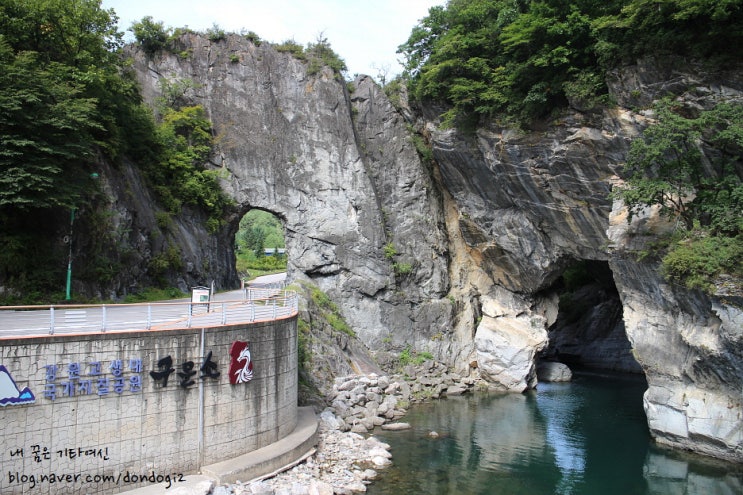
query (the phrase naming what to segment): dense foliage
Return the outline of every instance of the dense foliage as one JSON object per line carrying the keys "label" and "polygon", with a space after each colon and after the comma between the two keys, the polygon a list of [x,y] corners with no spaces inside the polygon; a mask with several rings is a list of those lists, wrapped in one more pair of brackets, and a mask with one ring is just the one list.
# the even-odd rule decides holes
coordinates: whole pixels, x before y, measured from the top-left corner
{"label": "dense foliage", "polygon": [[[279,219],[271,213],[262,210],[252,209],[241,219],[235,240],[236,248],[236,263],[238,272],[244,275],[248,274],[251,278],[265,273],[282,271],[286,269],[287,260],[285,255],[280,253],[280,249],[285,247],[283,226]],[[272,255],[265,255],[266,249],[274,251]]]}
{"label": "dense foliage", "polygon": [[627,183],[615,193],[627,204],[631,218],[649,206],[657,206],[667,218],[678,221],[678,226],[673,235],[661,243],[663,270],[670,279],[694,288],[710,289],[717,276],[725,274],[743,278],[743,168],[743,104],[721,103],[708,110],[696,111],[667,98],[656,105],[656,122],[646,130],[641,138],[633,141],[626,169]]}
{"label": "dense foliage", "polygon": [[413,96],[420,100],[446,101],[452,107],[444,116],[445,123],[452,124],[463,118],[498,117],[528,123],[566,105],[569,100],[588,107],[605,99],[604,73],[622,62],[635,60],[638,56],[677,54],[705,59],[718,64],[740,59],[735,49],[743,43],[743,0],[689,0],[609,0],[605,1],[583,0],[449,0],[446,6],[433,7],[413,30],[408,40],[398,48],[404,58]]}
{"label": "dense foliage", "polygon": [[[703,60],[712,71],[742,61],[737,48],[743,44],[743,0],[612,0],[601,2],[590,0],[449,0],[445,6],[432,7],[399,50],[406,60],[405,76],[414,99],[447,103],[450,109],[443,114],[443,125],[465,126],[489,118],[527,126],[542,118],[552,116],[569,104],[585,110],[609,102],[605,82],[607,71],[643,57]],[[632,147],[626,171],[626,187],[617,192],[634,215],[648,206],[658,206],[662,214],[679,221],[673,235],[657,244],[655,252],[661,256],[664,274],[672,281],[709,291],[722,273],[743,278],[743,162],[743,107],[738,104],[721,104],[703,111],[683,106],[668,99],[656,106],[656,121]]]}
{"label": "dense foliage", "polygon": [[[291,39],[274,45],[275,49],[280,52],[289,53],[295,58],[307,62],[309,75],[317,74],[325,66],[330,67],[339,78],[347,69],[345,62],[340,56],[333,51],[327,39],[321,33],[314,42],[309,43],[305,47]],[[163,22],[157,22],[148,16],[134,23],[130,29],[133,33],[137,42],[146,54],[151,57],[160,50],[167,50],[175,52],[177,44],[176,40],[185,31],[181,29],[172,29],[164,26]],[[211,42],[218,42],[226,39],[227,33],[215,23],[205,34]],[[261,43],[261,39],[257,34],[251,31],[244,31],[240,34],[258,47]],[[238,55],[233,54],[233,61],[239,60]]]}
{"label": "dense foliage", "polygon": [[143,169],[153,189],[169,212],[175,214],[180,213],[184,204],[200,208],[209,215],[207,227],[214,233],[222,224],[223,212],[231,203],[218,184],[218,172],[205,168],[214,145],[211,123],[200,105],[179,107],[161,107],[162,116],[155,130],[155,136],[158,152],[157,161],[143,164]]}
{"label": "dense foliage", "polygon": [[[126,156],[142,168],[168,211],[177,212],[184,203],[207,212],[210,228],[218,228],[227,202],[213,173],[203,167],[213,144],[212,127],[201,108],[184,108],[174,91],[160,113],[161,123],[156,123],[151,110],[142,103],[138,88],[121,57],[123,33],[117,31],[117,18],[113,10],[102,10],[99,0],[0,0],[0,213],[0,240],[4,247],[0,255],[0,285],[42,298],[62,287],[71,237],[77,252],[85,249],[85,256],[76,260],[75,279],[106,283],[120,271],[127,253],[119,246],[121,237],[105,211],[97,164],[103,158],[116,166]],[[172,268],[173,248],[166,243],[162,253],[153,253],[153,269]],[[70,210],[77,211],[74,229],[70,222]],[[156,34],[159,25],[151,21],[150,30]]]}
{"label": "dense foliage", "polygon": [[[110,135],[121,135],[116,106],[133,103],[130,84],[121,78],[112,50],[120,45],[120,35],[116,33],[113,13],[100,10],[96,2],[86,1],[47,0],[43,1],[0,0],[0,80],[3,89],[0,95],[0,181],[0,209],[31,209],[61,206],[69,208],[79,204],[87,185],[85,179],[90,173],[96,145],[106,142],[104,148],[116,152],[121,143],[108,142]],[[111,99],[113,103],[100,104]]]}
{"label": "dense foliage", "polygon": [[320,35],[314,43],[308,43],[306,48],[292,40],[287,40],[279,44],[275,45],[275,49],[280,52],[289,53],[295,58],[308,62],[308,74],[313,75],[318,73],[322,67],[327,66],[331,68],[337,76],[341,76],[347,69],[345,62],[342,58],[333,51],[330,44],[324,36]]}
{"label": "dense foliage", "polygon": [[163,22],[154,21],[151,16],[146,16],[138,22],[133,23],[130,29],[134,35],[136,40],[144,52],[151,57],[159,51],[165,49],[168,45],[170,34],[170,30],[165,28]]}
{"label": "dense foliage", "polygon": [[[743,42],[743,0],[614,0],[599,2],[588,0],[449,0],[445,6],[432,7],[399,50],[406,60],[405,75],[414,98],[421,101],[431,100],[448,104],[449,110],[443,114],[443,126],[472,124],[486,117],[527,126],[572,104],[585,110],[608,101],[605,78],[607,71],[642,57],[670,57],[705,61],[711,70],[742,61],[737,49]],[[633,144],[628,163],[626,187],[617,192],[634,214],[649,206],[658,206],[667,217],[679,220],[674,235],[656,245],[666,277],[678,283],[709,290],[721,273],[743,278],[743,197],[741,153],[743,149],[743,106],[724,103],[702,112],[666,100],[656,107],[656,122]]]}
{"label": "dense foliage", "polygon": [[[59,241],[70,226],[70,211],[90,208],[100,195],[94,164],[100,153],[113,160],[125,153],[135,156],[148,153],[147,122],[152,127],[133,81],[122,72],[116,52],[122,43],[113,11],[102,10],[97,0],[0,0],[0,160],[0,241],[3,245],[0,261],[0,280],[5,285],[40,295],[62,287],[67,247]],[[103,242],[109,238],[103,234],[97,237]]]}

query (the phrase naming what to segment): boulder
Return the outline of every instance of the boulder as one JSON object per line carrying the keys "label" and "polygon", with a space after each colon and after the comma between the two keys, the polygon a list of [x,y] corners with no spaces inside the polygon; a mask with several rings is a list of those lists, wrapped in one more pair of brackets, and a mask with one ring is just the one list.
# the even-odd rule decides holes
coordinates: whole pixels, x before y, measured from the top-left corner
{"label": "boulder", "polygon": [[555,362],[540,362],[536,368],[538,381],[551,382],[566,382],[572,380],[572,373],[569,367],[563,363]]}
{"label": "boulder", "polygon": [[395,431],[399,431],[406,430],[411,428],[411,424],[402,422],[398,422],[396,423],[388,423],[384,424],[381,428],[384,430]]}

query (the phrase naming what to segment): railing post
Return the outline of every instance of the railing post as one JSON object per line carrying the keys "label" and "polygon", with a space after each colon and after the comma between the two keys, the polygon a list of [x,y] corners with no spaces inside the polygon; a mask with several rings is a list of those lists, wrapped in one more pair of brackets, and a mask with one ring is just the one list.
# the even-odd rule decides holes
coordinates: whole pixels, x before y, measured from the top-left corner
{"label": "railing post", "polygon": [[277,316],[277,309],[276,302],[276,298],[273,298],[273,319],[275,320]]}
{"label": "railing post", "polygon": [[106,328],[107,320],[107,315],[106,308],[105,304],[103,305],[102,306],[102,323],[101,332],[105,332]]}
{"label": "railing post", "polygon": [[226,307],[226,303],[223,302],[222,305],[222,319],[221,324],[224,325],[227,323],[227,316]]}
{"label": "railing post", "polygon": [[189,308],[187,322],[187,328],[189,328],[191,327],[191,323],[193,311],[193,302],[189,302]]}
{"label": "railing post", "polygon": [[146,329],[149,330],[151,329],[152,321],[152,307],[151,303],[148,303],[147,312],[147,316]]}
{"label": "railing post", "polygon": [[54,334],[54,327],[55,321],[54,317],[55,315],[54,310],[55,310],[54,306],[50,306],[50,330],[49,334],[52,335]]}

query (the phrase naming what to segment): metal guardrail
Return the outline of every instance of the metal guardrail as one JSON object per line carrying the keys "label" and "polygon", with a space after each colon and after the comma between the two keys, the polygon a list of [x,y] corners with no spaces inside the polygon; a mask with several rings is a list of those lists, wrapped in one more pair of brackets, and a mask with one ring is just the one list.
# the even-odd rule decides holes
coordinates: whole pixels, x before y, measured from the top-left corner
{"label": "metal guardrail", "polygon": [[296,292],[273,288],[260,288],[250,287],[242,290],[242,299],[210,301],[206,303],[179,301],[125,304],[38,306],[0,306],[0,338],[67,333],[102,333],[106,332],[172,329],[215,326],[273,320],[294,316],[298,311],[298,297]]}

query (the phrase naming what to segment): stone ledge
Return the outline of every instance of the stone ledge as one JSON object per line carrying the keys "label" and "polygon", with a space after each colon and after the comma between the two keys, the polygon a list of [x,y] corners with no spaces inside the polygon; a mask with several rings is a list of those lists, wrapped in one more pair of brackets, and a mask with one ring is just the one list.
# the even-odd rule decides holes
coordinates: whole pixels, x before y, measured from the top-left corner
{"label": "stone ledge", "polygon": [[297,425],[293,432],[277,442],[257,450],[242,455],[233,459],[223,461],[202,467],[201,474],[215,480],[218,484],[233,483],[238,480],[247,481],[275,472],[299,459],[317,444],[318,434],[318,422],[317,417],[311,407],[300,407],[298,411]]}
{"label": "stone ledge", "polygon": [[205,495],[212,492],[215,485],[237,482],[237,480],[248,481],[273,473],[281,471],[303,457],[317,445],[319,423],[312,407],[299,407],[298,412],[297,425],[292,433],[275,443],[232,459],[201,467],[201,475],[187,475],[184,482],[175,483],[167,490],[164,484],[151,485],[124,492],[127,495]]}

